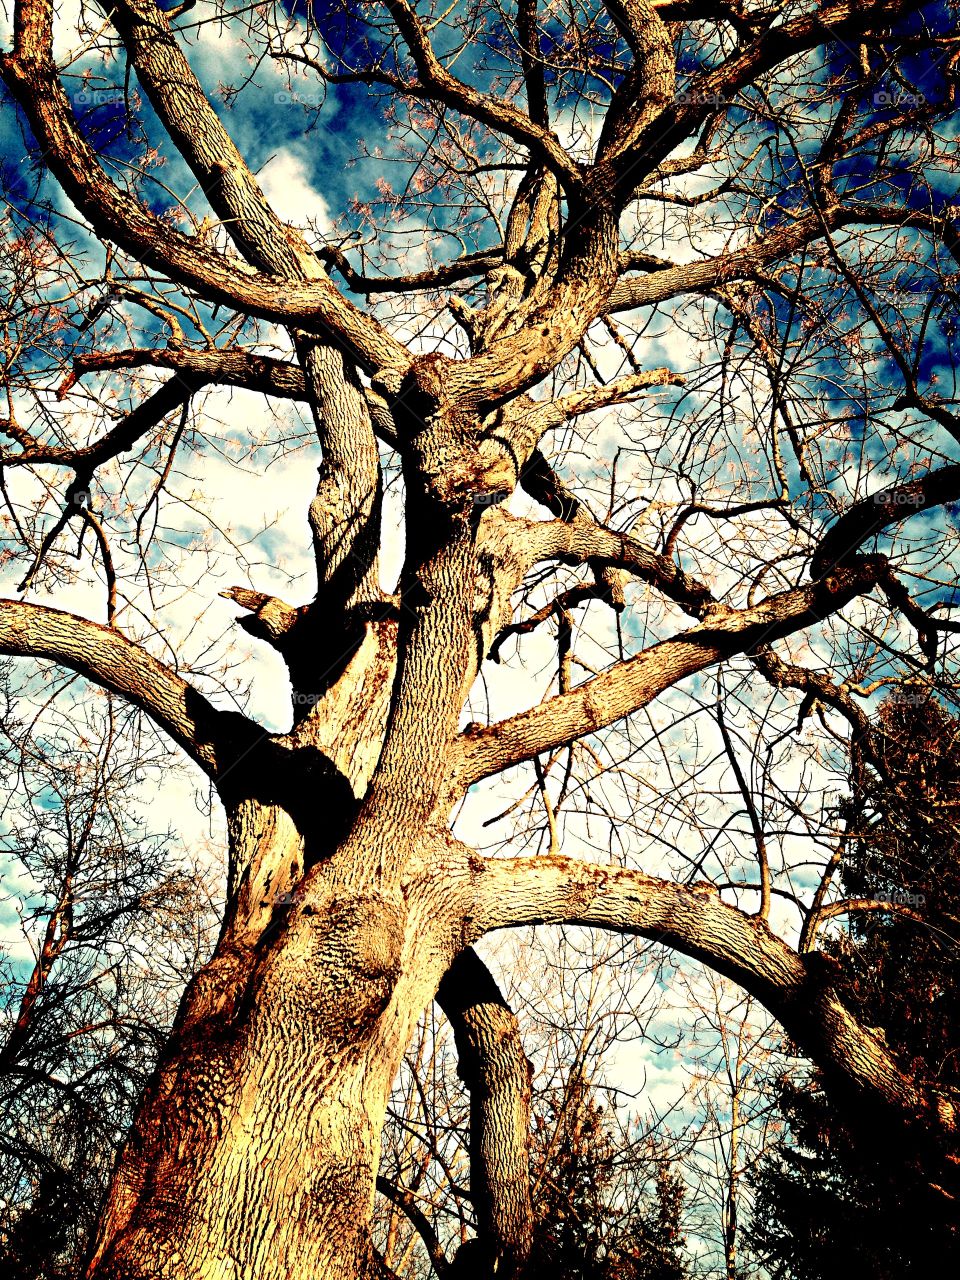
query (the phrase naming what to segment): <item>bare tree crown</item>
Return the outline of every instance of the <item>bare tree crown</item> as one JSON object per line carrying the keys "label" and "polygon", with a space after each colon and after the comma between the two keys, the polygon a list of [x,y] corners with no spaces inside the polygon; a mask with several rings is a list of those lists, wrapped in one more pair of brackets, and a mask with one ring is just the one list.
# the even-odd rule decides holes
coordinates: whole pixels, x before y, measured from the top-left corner
{"label": "bare tree crown", "polygon": [[[390,1064],[437,986],[471,1061],[470,1008],[495,1004],[467,949],[491,930],[557,921],[618,931],[660,941],[742,983],[838,1080],[874,1105],[956,1134],[955,1101],[915,1078],[837,996],[816,941],[832,919],[884,906],[839,898],[830,839],[843,839],[821,796],[824,759],[849,737],[872,759],[868,697],[887,687],[953,688],[954,503],[960,496],[955,376],[958,237],[952,158],[958,43],[954,11],[889,0],[814,3],[612,0],[604,4],[345,3],[241,9],[199,2],[164,11],[151,0],[82,6],[69,41],[49,0],[17,0],[1,71],[43,185],[9,192],[2,471],[7,547],[21,595],[68,583],[74,542],[103,592],[99,621],[21,598],[0,601],[0,652],[54,661],[126,698],[157,723],[217,787],[229,824],[230,887],[220,946],[183,1008],[176,1034],[189,1079],[204,1044],[272,1045],[262,1009],[302,1001],[318,1039],[354,1036]],[[321,466],[303,528],[311,540],[317,587],[306,603],[215,579],[221,567],[270,553],[230,544],[229,498],[195,505],[184,461],[247,456],[255,468],[290,452],[291,402],[308,415]],[[355,198],[326,224],[291,226],[272,206],[255,163],[231,137],[231,111],[254,96],[265,119],[314,137],[334,109],[364,123]],[[175,574],[197,595],[233,601],[245,633],[279,653],[289,677],[291,728],[276,733],[227,704],[214,662],[178,660],[171,639]],[[105,1218],[92,1274],[125,1275],[121,1258],[170,1229],[139,1181],[165,1094],[157,1084]],[[476,1205],[484,1246],[522,1263],[530,1197],[503,1203],[487,1183]],[[257,393],[275,414],[258,433],[219,432],[204,413],[228,387]],[[484,800],[492,823],[505,795],[515,826],[499,847],[469,847],[452,817]],[[198,50],[221,22],[237,62],[216,103]],[[191,1185],[196,1221],[229,1220],[211,1174]],[[405,549],[398,582],[384,580],[397,510]],[[508,1149],[522,1143],[523,1087],[516,1083]],[[318,967],[294,995],[294,955]],[[659,755],[663,770],[649,800],[643,769]],[[597,828],[615,856],[596,861]]]}

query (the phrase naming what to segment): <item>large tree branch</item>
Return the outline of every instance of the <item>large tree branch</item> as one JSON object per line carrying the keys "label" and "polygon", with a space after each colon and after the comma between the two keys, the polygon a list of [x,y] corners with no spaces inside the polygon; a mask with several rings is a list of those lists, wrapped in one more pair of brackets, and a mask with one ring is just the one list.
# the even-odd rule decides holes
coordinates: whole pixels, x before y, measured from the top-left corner
{"label": "large tree branch", "polygon": [[846,207],[836,204],[823,209],[803,214],[790,224],[764,235],[744,246],[698,261],[662,268],[643,276],[621,279],[611,293],[606,308],[607,314],[656,304],[689,292],[703,292],[719,285],[750,277],[767,264],[781,260],[823,236],[827,231],[870,220],[865,217],[861,208]]}
{"label": "large tree branch", "polygon": [[597,151],[598,162],[605,163],[627,152],[649,124],[653,121],[674,97],[676,78],[676,60],[670,31],[649,0],[605,0],[605,6],[633,53],[633,64],[613,94],[605,116]]}
{"label": "large tree branch", "polygon": [[555,134],[508,101],[491,97],[454,77],[436,56],[426,32],[409,0],[387,0],[387,6],[409,51],[420,78],[420,84],[411,85],[407,92],[443,103],[505,135],[529,149],[532,154],[545,162],[565,185],[577,185],[581,177],[580,169],[561,145]]}
{"label": "large tree branch", "polygon": [[86,446],[45,445],[36,441],[26,433],[9,425],[0,427],[0,432],[14,438],[21,447],[20,453],[0,455],[0,461],[6,468],[30,464],[53,464],[72,468],[84,483],[88,482],[96,468],[121,453],[130,450],[136,442],[172,413],[181,408],[208,380],[201,374],[186,372],[182,375],[171,378],[126,415],[115,427],[98,440]]}
{"label": "large tree branch", "polygon": [[[90,372],[149,366],[176,370],[184,381],[196,376],[199,386],[211,384],[232,386],[258,392],[271,397],[304,401],[308,399],[307,383],[302,368],[291,362],[235,348],[193,349],[171,345],[163,348],[134,348],[109,352],[91,352],[76,356],[73,369],[59,389],[58,396],[63,397],[79,378]],[[397,438],[393,420],[385,401],[369,388],[364,388],[363,393],[374,430],[385,443],[396,446]]]}
{"label": "large tree branch", "polygon": [[544,69],[544,60],[540,50],[538,19],[538,0],[517,0],[517,36],[526,91],[528,115],[542,129],[549,129],[549,116]]}
{"label": "large tree branch", "polygon": [[166,13],[151,0],[111,0],[110,17],[125,46],[146,94],[175,146],[192,171],[222,225],[249,263],[261,269],[286,278],[325,278],[321,264],[299,234],[279,220],[206,95],[177,42]]}
{"label": "large tree branch", "polygon": [[630,374],[605,385],[595,384],[576,390],[536,408],[530,415],[540,434],[573,418],[602,409],[632,402],[640,397],[643,392],[669,385],[684,385],[685,377],[663,366]]}
{"label": "large tree branch", "polygon": [[650,117],[639,131],[631,131],[627,145],[616,148],[612,162],[605,166],[611,171],[621,204],[627,202],[642,180],[716,110],[717,101],[731,102],[737,92],[787,59],[835,39],[848,40],[909,10],[907,0],[843,0],[839,3],[822,5],[775,26],[771,25],[739,47],[718,66],[696,78],[681,96]]}
{"label": "large tree branch", "polygon": [[194,349],[172,345],[162,348],[133,348],[82,353],[74,358],[72,371],[58,389],[58,398],[65,396],[78,379],[91,372],[106,372],[122,369],[151,367],[172,369],[182,375],[194,375],[205,382],[222,384],[255,391],[278,398],[304,400],[307,394],[303,371],[294,363],[233,348]]}
{"label": "large tree branch", "polygon": [[629,536],[612,533],[597,522],[581,500],[562,481],[538,449],[533,451],[520,476],[522,486],[530,496],[543,505],[568,527],[565,531],[555,530],[554,541],[544,544],[544,531],[532,530],[530,536],[543,548],[537,558],[558,558],[574,563],[589,562],[595,577],[610,603],[620,609],[624,603],[623,586],[617,571],[626,570],[656,585],[699,617],[699,608],[711,598],[706,587],[685,575],[668,557],[660,556]]}
{"label": "large tree branch", "polygon": [[877,584],[886,563],[880,557],[865,558],[819,583],[775,595],[755,607],[737,611],[716,605],[704,624],[650,648],[564,694],[506,720],[461,736],[455,777],[458,790],[547,750],[552,750],[598,730],[638,710],[677,682],[737,653],[745,652],[825,618]]}
{"label": "large tree branch", "polygon": [[343,250],[335,246],[328,245],[316,250],[317,257],[335,267],[353,292],[364,295],[402,293],[422,290],[441,289],[453,283],[485,275],[503,263],[503,247],[467,254],[456,260],[417,272],[394,276],[367,276],[355,270]]}
{"label": "large tree branch", "polygon": [[[253,265],[288,278],[326,279],[322,264],[300,235],[278,219],[209,102],[180,48],[165,14],[150,0],[118,0],[111,14],[157,114],[241,251]],[[380,599],[377,560],[381,491],[379,458],[365,398],[353,367],[334,346],[295,333],[298,354],[323,453],[317,494],[309,509],[318,574],[317,609],[327,617],[344,618],[352,608]],[[318,661],[323,668],[330,665],[322,646],[326,628],[317,630]],[[343,636],[332,643],[336,654],[343,650]]]}
{"label": "large tree branch", "polygon": [[723,902],[712,884],[686,886],[617,867],[601,866],[561,857],[485,859],[470,858],[469,937],[475,938],[492,929],[547,923],[567,923],[633,933],[674,948],[733,979],[761,1001],[831,1079],[871,1106],[920,1127],[930,1126],[955,1143],[960,1129],[956,1097],[916,1082],[898,1063],[879,1034],[857,1022],[837,994],[832,963],[817,952],[802,958],[768,927],[765,921]]}
{"label": "large tree branch", "polygon": [[53,660],[121,696],[144,711],[214,779],[263,736],[256,724],[238,713],[219,711],[177,674],[139,646],[111,628],[65,612],[23,602],[0,599],[0,654]]}
{"label": "large tree branch", "polygon": [[522,1269],[532,1245],[533,1221],[529,1166],[530,1066],[521,1044],[517,1020],[483,961],[470,947],[459,954],[441,982],[436,998],[453,1029],[459,1057],[459,1073],[470,1093],[470,1190],[477,1215],[478,1239],[482,1255],[481,1265],[497,1276],[512,1277]]}
{"label": "large tree branch", "polygon": [[889,526],[902,521],[919,512],[957,500],[960,496],[960,464],[947,464],[913,480],[895,483],[854,504],[844,512],[823,536],[813,556],[810,567],[811,577],[818,578],[856,555],[863,543]]}
{"label": "large tree branch", "polygon": [[[928,231],[942,240],[955,259],[960,263],[960,235],[954,221],[922,211],[911,211],[897,204],[887,207],[858,202],[834,205],[802,215],[792,224],[761,237],[749,244],[704,260],[685,264],[655,263],[644,276],[621,279],[611,294],[606,309],[610,313],[656,304],[689,292],[703,292],[719,285],[751,277],[764,266],[782,260],[831,231],[854,225],[907,227]],[[625,261],[627,269],[633,265],[628,257]]]}
{"label": "large tree branch", "polygon": [[52,6],[49,0],[19,0],[15,10],[15,51],[0,58],[0,73],[27,116],[49,168],[73,202],[98,233],[149,266],[163,272],[212,301],[283,324],[297,324],[342,344],[369,369],[408,367],[409,356],[405,348],[374,320],[345,299],[328,279],[284,281],[264,274],[202,247],[157,216],[133,196],[120,190],[108,177],[75,120],[52,55]]}

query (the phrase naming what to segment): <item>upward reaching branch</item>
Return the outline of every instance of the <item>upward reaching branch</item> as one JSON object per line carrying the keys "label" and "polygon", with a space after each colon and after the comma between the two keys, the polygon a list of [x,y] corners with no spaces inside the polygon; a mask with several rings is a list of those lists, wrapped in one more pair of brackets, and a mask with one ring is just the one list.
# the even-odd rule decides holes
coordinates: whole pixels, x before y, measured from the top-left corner
{"label": "upward reaching branch", "polygon": [[345,300],[326,278],[302,283],[286,283],[245,268],[218,253],[211,252],[165,222],[109,179],[79,127],[59,78],[52,51],[53,10],[49,0],[17,0],[15,51],[0,58],[0,72],[14,97],[20,102],[44,151],[45,159],[64,189],[99,234],[131,253],[140,262],[164,271],[205,298],[282,323],[296,323],[345,345],[368,368],[407,367],[407,351],[374,320]]}
{"label": "upward reaching branch", "polygon": [[742,653],[797,630],[840,609],[851,600],[875,586],[884,567],[879,558],[862,558],[859,563],[813,586],[782,593],[754,607],[738,611],[717,605],[702,625],[652,647],[566,693],[511,718],[463,736],[456,771],[458,789],[465,789],[480,779],[596,731],[632,713],[681,680],[737,653]]}

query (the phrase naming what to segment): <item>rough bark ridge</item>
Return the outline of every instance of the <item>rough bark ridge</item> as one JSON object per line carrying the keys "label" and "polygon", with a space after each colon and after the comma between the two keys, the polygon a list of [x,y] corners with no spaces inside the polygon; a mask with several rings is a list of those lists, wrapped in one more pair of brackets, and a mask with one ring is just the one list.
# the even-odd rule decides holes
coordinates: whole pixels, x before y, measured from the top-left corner
{"label": "rough bark ridge", "polygon": [[[599,523],[553,472],[543,443],[547,432],[580,415],[627,402],[680,377],[669,369],[639,371],[547,401],[526,395],[582,346],[589,328],[616,312],[749,279],[841,225],[884,220],[827,192],[822,207],[725,254],[688,265],[632,260],[621,253],[620,217],[678,144],[695,138],[701,164],[717,103],[768,69],[825,41],[883,28],[909,7],[894,1],[823,5],[777,25],[772,15],[734,16],[735,48],[677,98],[675,42],[683,21],[725,22],[726,7],[621,0],[605,5],[622,61],[592,161],[574,160],[551,130],[535,3],[520,0],[515,19],[528,111],[462,82],[431,47],[429,26],[407,0],[388,2],[402,75],[381,59],[355,76],[483,124],[523,159],[501,247],[387,283],[358,276],[342,250],[314,248],[276,216],[191,70],[168,17],[149,0],[116,0],[107,13],[135,76],[241,258],[217,252],[174,229],[108,177],[74,116],[53,57],[50,0],[17,0],[14,48],[1,67],[63,189],[101,237],[203,301],[286,326],[296,361],[181,347],[83,355],[74,376],[149,364],[175,370],[173,382],[90,450],[44,446],[20,433],[10,466],[43,461],[89,476],[206,384],[241,385],[308,402],[324,459],[309,517],[318,573],[315,597],[299,607],[240,585],[224,593],[245,611],[239,625],[282,655],[290,675],[293,729],[270,736],[245,717],[218,711],[175,673],[115,629],[17,601],[0,601],[0,653],[52,659],[121,694],[146,711],[214,779],[229,819],[229,899],[216,953],[191,984],[120,1160],[89,1261],[88,1280],[353,1280],[385,1273],[369,1234],[386,1098],[417,1020],[436,993],[453,1026],[471,1106],[471,1179],[479,1236],[451,1264],[432,1240],[438,1273],[519,1277],[530,1247],[531,1211],[527,1161],[528,1068],[514,1018],[470,945],[490,930],[563,920],[653,938],[711,965],[755,994],[865,1112],[934,1126],[948,1145],[957,1139],[955,1100],[915,1083],[874,1033],[858,1024],[834,993],[829,968],[789,947],[766,922],[722,901],[715,890],[561,858],[485,860],[450,837],[450,811],[473,783],[623,720],[678,682],[741,653],[781,685],[791,683],[769,646],[877,589],[917,622],[882,557],[859,554],[866,537],[907,514],[897,495],[871,513],[855,505],[813,552],[813,580],[736,608],[719,604],[673,555]],[[551,611],[597,596],[622,610],[624,580],[636,579],[683,609],[697,624],[572,688],[567,673],[555,698],[494,725],[457,727],[471,684],[496,641],[536,623],[513,623],[514,593],[531,571],[550,561],[587,566],[595,582]],[[469,341],[469,355],[414,354],[330,282],[330,262],[358,293],[429,289],[472,278],[483,305],[450,304]],[[399,451],[405,485],[406,557],[397,595],[387,599],[379,581],[381,481],[377,436]],[[956,467],[917,483],[918,506],[949,501],[960,493]],[[524,520],[496,509],[519,483],[554,519]]]}

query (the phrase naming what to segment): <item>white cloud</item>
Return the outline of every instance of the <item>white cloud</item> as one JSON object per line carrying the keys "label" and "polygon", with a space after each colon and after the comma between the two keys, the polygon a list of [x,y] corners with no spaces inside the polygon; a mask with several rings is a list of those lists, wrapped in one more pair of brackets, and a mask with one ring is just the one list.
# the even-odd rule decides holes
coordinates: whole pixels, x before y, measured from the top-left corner
{"label": "white cloud", "polygon": [[288,147],[274,154],[257,176],[267,199],[278,216],[286,222],[299,227],[310,226],[322,233],[330,230],[332,225],[327,202],[311,183],[306,162]]}

